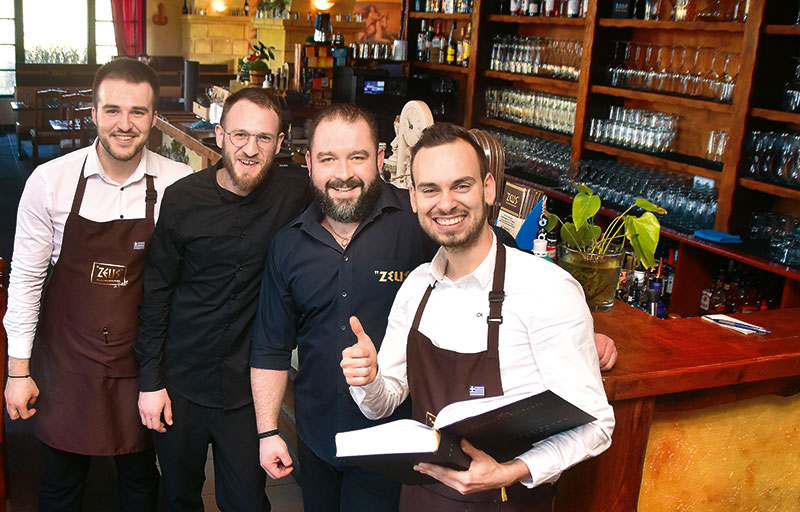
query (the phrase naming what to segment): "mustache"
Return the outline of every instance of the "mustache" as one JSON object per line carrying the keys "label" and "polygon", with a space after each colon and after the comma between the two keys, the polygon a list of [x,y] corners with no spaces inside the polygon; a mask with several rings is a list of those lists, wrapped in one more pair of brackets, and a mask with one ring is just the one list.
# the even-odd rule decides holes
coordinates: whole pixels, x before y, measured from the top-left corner
{"label": "mustache", "polygon": [[363,187],[365,182],[356,176],[349,178],[345,181],[337,178],[331,180],[326,183],[326,189],[337,188],[350,188]]}

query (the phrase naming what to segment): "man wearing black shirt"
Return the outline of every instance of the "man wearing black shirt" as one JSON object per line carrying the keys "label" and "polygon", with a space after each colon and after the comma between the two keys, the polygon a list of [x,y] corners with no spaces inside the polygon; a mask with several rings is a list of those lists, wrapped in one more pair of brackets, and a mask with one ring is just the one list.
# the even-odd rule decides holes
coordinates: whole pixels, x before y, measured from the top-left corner
{"label": "man wearing black shirt", "polygon": [[221,163],[181,180],[166,190],[145,273],[138,334],[135,348],[141,371],[140,415],[144,425],[155,431],[153,438],[161,466],[165,510],[172,511],[203,511],[201,496],[208,443],[213,446],[217,504],[222,510],[263,511],[271,508],[264,492],[266,479],[257,459],[257,432],[250,388],[248,363],[252,328],[266,252],[275,233],[307,205],[308,177],[297,168],[272,165],[284,135],[280,131],[280,108],[273,95],[261,89],[247,88],[231,95],[225,103],[220,124],[216,128],[217,143],[224,153]]}
{"label": "man wearing black shirt", "polygon": [[[408,192],[383,182],[377,174],[383,160],[372,115],[349,105],[335,105],[316,117],[309,133],[309,151],[306,158],[317,201],[275,237],[268,256],[254,332],[252,358],[252,384],[260,433],[277,430],[277,419],[286,384],[292,349],[299,348],[299,373],[294,383],[300,479],[305,511],[396,511],[400,485],[372,473],[337,463],[334,451],[334,437],[337,432],[367,427],[375,423],[365,419],[355,405],[339,367],[342,350],[354,342],[347,318],[356,314],[382,335],[392,302],[405,276],[418,265],[431,259],[437,247],[422,231],[410,207]],[[291,473],[293,463],[284,441],[277,435],[260,439],[261,464],[273,479]],[[410,416],[410,409],[399,411],[389,420]]]}

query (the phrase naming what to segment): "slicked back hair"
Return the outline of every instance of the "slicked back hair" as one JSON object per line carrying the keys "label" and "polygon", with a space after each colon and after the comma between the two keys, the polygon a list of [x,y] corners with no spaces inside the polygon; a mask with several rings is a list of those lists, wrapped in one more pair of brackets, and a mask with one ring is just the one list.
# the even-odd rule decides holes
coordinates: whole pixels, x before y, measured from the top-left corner
{"label": "slicked back hair", "polygon": [[374,143],[374,148],[378,148],[378,130],[377,123],[374,116],[369,111],[348,103],[334,104],[321,111],[314,117],[310,123],[307,135],[309,143],[309,151],[313,146],[313,141],[317,127],[321,122],[332,120],[341,120],[348,124],[353,124],[360,120],[364,120],[367,124]]}
{"label": "slicked back hair", "polygon": [[257,87],[247,87],[237,91],[226,98],[220,119],[220,123],[224,128],[224,121],[227,114],[234,105],[241,101],[246,100],[251,102],[258,106],[275,112],[280,120],[282,119],[282,110],[278,99],[270,90]]}
{"label": "slicked back hair", "polygon": [[452,143],[461,140],[467,143],[474,149],[479,163],[480,173],[480,179],[484,180],[488,171],[488,163],[484,151],[478,144],[470,132],[461,126],[451,123],[439,122],[424,129],[416,145],[411,148],[410,164],[412,185],[414,184],[413,167],[416,156],[422,149],[437,147]]}
{"label": "slicked back hair", "polygon": [[95,75],[92,88],[93,94],[93,104],[96,109],[98,105],[98,96],[99,88],[103,81],[110,79],[122,80],[131,84],[148,83],[152,89],[153,95],[153,111],[156,111],[159,100],[160,86],[157,74],[151,67],[137,60],[125,57],[121,57],[112,60],[99,68]]}

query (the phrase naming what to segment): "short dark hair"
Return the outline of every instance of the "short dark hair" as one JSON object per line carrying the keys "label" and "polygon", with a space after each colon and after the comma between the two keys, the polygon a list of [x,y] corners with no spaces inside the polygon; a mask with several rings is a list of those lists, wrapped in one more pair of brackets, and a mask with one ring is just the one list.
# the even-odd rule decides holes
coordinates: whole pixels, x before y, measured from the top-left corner
{"label": "short dark hair", "polygon": [[249,101],[260,107],[273,111],[277,114],[279,121],[282,119],[282,110],[278,98],[269,89],[265,89],[258,87],[245,87],[228,96],[224,102],[223,109],[220,119],[220,124],[224,125],[224,121],[230,109],[236,104],[241,101]]}
{"label": "short dark hair", "polygon": [[348,103],[338,103],[330,106],[316,114],[310,123],[307,135],[309,151],[312,147],[317,126],[324,121],[338,119],[350,124],[356,123],[359,119],[365,121],[367,124],[376,148],[378,147],[379,140],[377,123],[372,113],[364,109]]}
{"label": "short dark hair", "polygon": [[125,57],[121,57],[112,60],[99,68],[95,75],[92,88],[93,94],[93,106],[98,107],[98,96],[99,88],[103,81],[110,79],[122,80],[132,84],[147,83],[150,85],[153,93],[153,110],[156,111],[159,100],[160,86],[158,76],[152,68],[145,64],[137,60]]}
{"label": "short dark hair", "polygon": [[480,171],[480,176],[481,180],[485,179],[488,169],[488,162],[484,151],[478,144],[471,132],[462,127],[452,123],[440,122],[430,126],[424,129],[416,145],[411,148],[409,168],[411,172],[412,185],[414,183],[413,168],[414,161],[419,151],[425,148],[429,148],[436,147],[448,144],[461,140],[469,144],[474,150],[478,159]]}

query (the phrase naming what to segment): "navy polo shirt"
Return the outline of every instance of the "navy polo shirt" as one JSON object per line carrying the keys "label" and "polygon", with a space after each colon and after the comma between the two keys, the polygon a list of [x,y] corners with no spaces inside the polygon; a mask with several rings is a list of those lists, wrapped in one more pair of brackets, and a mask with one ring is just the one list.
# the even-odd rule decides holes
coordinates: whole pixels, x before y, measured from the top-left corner
{"label": "navy polo shirt", "polygon": [[[341,351],[357,341],[349,326],[349,317],[356,314],[378,350],[384,336],[389,313],[396,293],[407,275],[419,265],[432,259],[438,247],[420,228],[416,215],[411,210],[408,192],[383,182],[383,190],[375,209],[358,227],[345,250],[320,223],[323,215],[315,202],[274,237],[268,254],[254,330],[251,358],[251,367],[284,371],[290,367],[291,351],[298,346],[299,373],[294,382],[296,424],[299,437],[322,459],[335,464],[335,433],[373,426],[377,423],[365,418],[353,401],[340,367]],[[411,416],[407,401],[390,417],[382,422]]]}

